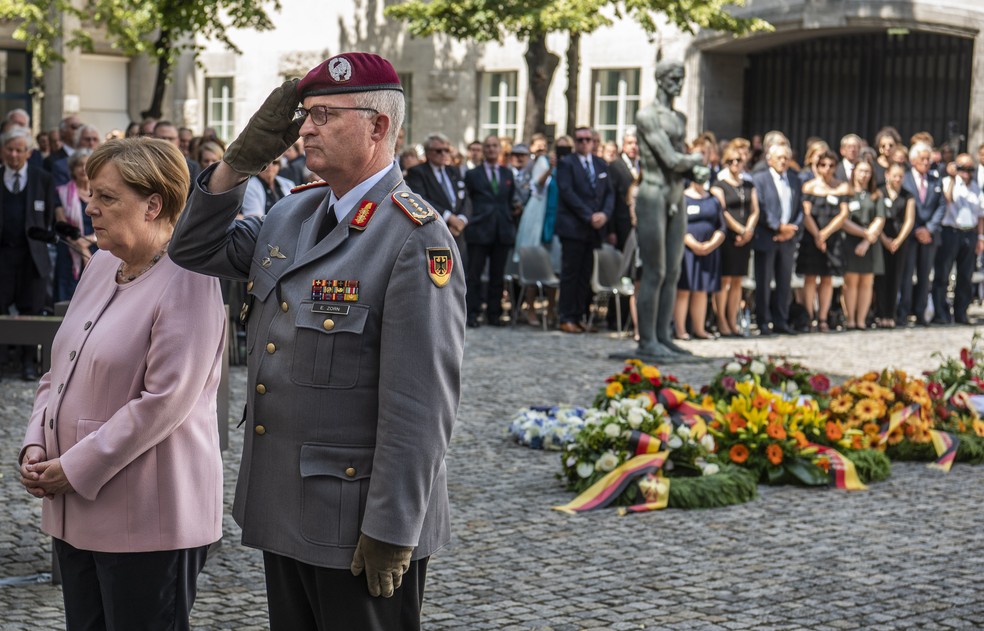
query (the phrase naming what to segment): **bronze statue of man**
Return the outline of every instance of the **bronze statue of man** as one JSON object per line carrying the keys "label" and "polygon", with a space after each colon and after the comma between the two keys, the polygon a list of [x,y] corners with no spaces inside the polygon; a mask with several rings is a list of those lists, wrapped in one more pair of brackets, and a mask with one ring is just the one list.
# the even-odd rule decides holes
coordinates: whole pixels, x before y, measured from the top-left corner
{"label": "bronze statue of man", "polygon": [[638,244],[642,267],[641,282],[637,299],[639,334],[638,356],[664,358],[687,353],[672,341],[671,324],[677,284],[681,268],[687,221],[686,213],[680,211],[683,200],[684,178],[697,169],[706,170],[701,152],[687,153],[684,141],[686,117],[672,108],[673,99],[680,94],[685,74],[683,64],[677,61],[661,61],[656,66],[657,92],[655,101],[638,112],[636,122],[643,176],[636,202]]}

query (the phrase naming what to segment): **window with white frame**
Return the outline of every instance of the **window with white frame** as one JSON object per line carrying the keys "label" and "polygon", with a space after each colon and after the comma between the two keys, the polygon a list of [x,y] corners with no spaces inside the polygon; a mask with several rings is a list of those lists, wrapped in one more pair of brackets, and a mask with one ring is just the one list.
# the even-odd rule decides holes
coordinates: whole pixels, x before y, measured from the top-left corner
{"label": "window with white frame", "polygon": [[219,138],[228,143],[235,137],[234,130],[234,86],[232,77],[207,77],[206,82],[206,126],[214,128]]}
{"label": "window with white frame", "polygon": [[608,69],[594,71],[592,80],[593,92],[593,125],[595,130],[599,132],[603,141],[614,140],[619,142],[626,132],[635,127],[635,117],[640,105],[640,69]]}
{"label": "window with white frame", "polygon": [[518,119],[518,110],[519,100],[517,88],[518,73],[514,71],[508,72],[490,72],[482,73],[481,84],[480,119],[479,129],[481,137],[493,135],[518,139],[520,130]]}

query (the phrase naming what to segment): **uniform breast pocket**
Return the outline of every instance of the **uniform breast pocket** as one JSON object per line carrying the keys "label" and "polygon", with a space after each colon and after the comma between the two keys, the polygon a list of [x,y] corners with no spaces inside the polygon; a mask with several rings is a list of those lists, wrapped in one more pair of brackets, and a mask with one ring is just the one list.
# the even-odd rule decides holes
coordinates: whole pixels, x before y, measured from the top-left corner
{"label": "uniform breast pocket", "polygon": [[247,321],[246,327],[247,335],[247,353],[251,355],[258,333],[258,328],[260,319],[258,314],[264,303],[268,301],[277,281],[264,271],[257,270],[253,278],[247,281],[245,299],[240,311],[240,319]]}
{"label": "uniform breast pocket", "polygon": [[295,325],[295,336],[291,368],[291,378],[294,383],[307,386],[334,388],[353,388],[358,381],[364,337],[364,331],[370,308],[364,305],[337,303],[326,303],[325,307],[335,307],[348,312],[344,314],[317,311],[324,303],[305,302],[299,308]]}
{"label": "uniform breast pocket", "polygon": [[357,542],[369,487],[373,455],[373,446],[363,446],[320,444],[302,444],[300,456],[300,474],[302,481],[301,534],[307,540],[316,544],[354,547]]}

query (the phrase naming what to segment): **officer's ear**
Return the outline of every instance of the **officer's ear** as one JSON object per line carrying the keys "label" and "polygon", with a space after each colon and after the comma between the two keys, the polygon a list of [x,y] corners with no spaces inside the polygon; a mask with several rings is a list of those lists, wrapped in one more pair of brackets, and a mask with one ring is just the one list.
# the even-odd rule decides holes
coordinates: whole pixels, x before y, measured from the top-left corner
{"label": "officer's ear", "polygon": [[375,142],[382,142],[386,137],[391,125],[391,120],[389,116],[381,112],[375,115],[371,133],[371,139]]}

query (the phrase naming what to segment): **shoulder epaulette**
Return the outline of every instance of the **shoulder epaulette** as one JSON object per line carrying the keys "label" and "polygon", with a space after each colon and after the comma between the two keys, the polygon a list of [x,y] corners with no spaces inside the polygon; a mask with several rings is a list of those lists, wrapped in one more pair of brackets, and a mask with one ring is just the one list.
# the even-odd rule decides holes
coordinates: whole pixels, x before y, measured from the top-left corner
{"label": "shoulder epaulette", "polygon": [[296,186],[289,191],[293,194],[315,188],[323,187],[328,186],[328,182],[321,180],[312,182]]}
{"label": "shoulder epaulette", "polygon": [[392,199],[397,206],[402,209],[411,220],[418,225],[422,225],[436,219],[436,212],[430,207],[428,203],[414,193],[407,191],[392,194]]}

